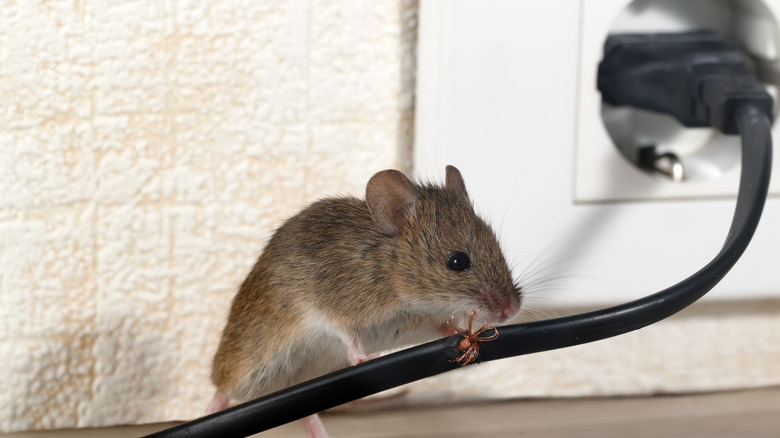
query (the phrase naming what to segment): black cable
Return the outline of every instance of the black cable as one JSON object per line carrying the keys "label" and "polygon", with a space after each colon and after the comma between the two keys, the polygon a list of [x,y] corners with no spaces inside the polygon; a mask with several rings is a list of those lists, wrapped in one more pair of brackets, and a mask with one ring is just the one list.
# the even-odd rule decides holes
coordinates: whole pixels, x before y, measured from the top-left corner
{"label": "black cable", "polygon": [[[758,224],[768,190],[771,166],[771,124],[764,108],[747,102],[731,109],[729,118],[733,120],[741,136],[742,154],[742,169],[736,207],[730,231],[721,250],[710,263],[688,278],[665,290],[635,301],[606,309],[550,320],[500,327],[498,339],[480,344],[479,361],[488,361],[582,344],[630,332],[661,320],[683,309],[700,298],[710,290],[728,273],[747,247]],[[147,437],[244,437],[385,390],[461,367],[453,360],[461,354],[455,347],[462,337],[455,335],[372,360],[354,367],[347,368],[211,415],[153,434]]]}

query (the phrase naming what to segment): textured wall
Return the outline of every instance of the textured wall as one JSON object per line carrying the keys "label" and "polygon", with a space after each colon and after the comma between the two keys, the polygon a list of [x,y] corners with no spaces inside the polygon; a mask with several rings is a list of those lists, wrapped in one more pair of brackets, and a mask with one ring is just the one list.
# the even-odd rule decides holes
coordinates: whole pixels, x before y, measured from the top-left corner
{"label": "textured wall", "polygon": [[0,431],[157,421],[201,415],[213,392],[207,370],[233,293],[278,222],[321,194],[361,193],[371,173],[389,167],[410,168],[416,5],[413,1],[292,0],[178,1],[0,1],[0,305]]}

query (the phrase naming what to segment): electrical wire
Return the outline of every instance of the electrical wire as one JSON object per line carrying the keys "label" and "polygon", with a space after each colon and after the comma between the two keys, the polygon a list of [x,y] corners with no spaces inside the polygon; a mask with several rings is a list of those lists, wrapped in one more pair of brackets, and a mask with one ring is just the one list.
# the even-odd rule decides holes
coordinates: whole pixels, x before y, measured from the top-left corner
{"label": "electrical wire", "polygon": [[[685,280],[653,295],[611,308],[555,319],[501,327],[498,339],[480,344],[479,361],[483,362],[582,344],[615,336],[639,329],[668,317],[690,305],[712,289],[731,269],[746,249],[757,227],[767,195],[771,168],[771,125],[767,115],[753,105],[743,105],[733,113],[741,138],[742,166],[738,196],[731,227],[722,249],[711,262]],[[461,367],[454,359],[461,354],[455,347],[462,337],[455,335],[391,354],[356,366],[350,367],[199,419],[153,434],[147,437],[245,437],[372,394]]]}

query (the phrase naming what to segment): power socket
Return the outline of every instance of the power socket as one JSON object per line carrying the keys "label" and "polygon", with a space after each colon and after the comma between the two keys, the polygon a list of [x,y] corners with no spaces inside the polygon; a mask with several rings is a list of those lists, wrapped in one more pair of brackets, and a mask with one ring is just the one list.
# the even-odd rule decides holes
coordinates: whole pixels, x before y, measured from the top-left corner
{"label": "power socket", "polygon": [[[604,0],[600,1],[585,1],[581,3],[576,149],[574,198],[578,202],[605,202],[626,200],[697,199],[708,197],[732,197],[736,195],[739,179],[739,137],[726,135],[709,128],[685,128],[669,116],[628,108],[615,108],[601,103],[601,96],[592,84],[596,84],[598,62],[602,59],[604,41],[610,33],[684,32],[705,29],[719,31],[730,36],[748,50],[756,61],[759,73],[765,81],[771,94],[775,94],[780,83],[779,28],[776,18],[780,10],[780,1],[736,1],[688,0],[683,2],[670,0]],[[653,145],[661,153],[672,152],[681,157],[687,177],[685,183],[676,183],[660,175],[637,171],[636,166],[619,154],[615,154],[616,147],[635,148],[644,144]],[[780,195],[780,178],[774,178],[770,187],[770,194]],[[780,155],[775,154],[774,167],[780,168]],[[780,124],[774,124],[773,133],[780,133]],[[613,184],[615,178],[621,184]]]}
{"label": "power socket", "polygon": [[[530,301],[539,299],[547,304],[596,304],[622,302],[668,287],[699,269],[716,254],[726,236],[733,211],[739,171],[733,155],[736,138],[725,138],[719,147],[727,151],[719,174],[679,183],[637,169],[620,154],[603,121],[600,95],[596,90],[596,72],[606,36],[629,5],[630,0],[520,2],[509,0],[484,2],[423,0],[420,7],[415,163],[418,178],[441,180],[445,164],[459,166],[478,211],[495,226],[515,272],[528,287]],[[780,274],[773,261],[780,246],[780,200],[775,196],[768,200],[758,232],[742,259],[707,299],[780,297]],[[681,130],[667,138],[692,149],[711,149],[713,133]],[[704,0],[720,8],[716,14],[726,15],[735,4],[747,9],[765,7],[777,16],[777,2]],[[760,19],[753,25],[752,48],[760,47],[764,35],[776,42],[775,28]],[[658,30],[659,21],[623,20],[622,24],[637,31]],[[678,10],[666,15],[669,28],[687,29],[688,18]],[[647,1],[634,3],[636,17],[653,8]],[[771,76],[771,63],[766,63],[762,73]],[[772,193],[778,195],[778,178],[774,178]],[[767,42],[768,54],[778,46]]]}

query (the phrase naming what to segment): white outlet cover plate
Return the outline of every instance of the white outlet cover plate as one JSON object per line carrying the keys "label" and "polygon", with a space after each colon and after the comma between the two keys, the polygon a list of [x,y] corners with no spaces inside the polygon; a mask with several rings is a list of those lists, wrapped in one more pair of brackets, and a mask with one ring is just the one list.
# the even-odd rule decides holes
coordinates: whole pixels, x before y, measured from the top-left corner
{"label": "white outlet cover plate", "polygon": [[[699,187],[681,199],[660,198],[642,201],[579,202],[574,199],[580,177],[575,159],[578,148],[610,145],[598,114],[598,95],[595,89],[595,71],[608,25],[625,1],[557,0],[544,2],[441,0],[422,0],[420,11],[415,155],[416,177],[441,181],[446,163],[460,168],[476,208],[496,228],[511,265],[527,288],[529,305],[595,304],[623,302],[643,296],[677,283],[705,265],[719,251],[732,219],[737,183],[733,176],[706,187]],[[743,258],[706,299],[752,299],[780,297],[780,198],[769,198],[761,224]],[[637,184],[649,193],[663,193],[664,182],[652,177],[639,184],[637,178],[646,176],[624,162],[616,150],[607,147],[592,175],[584,177],[606,187]],[[582,34],[586,19],[591,36]]]}

